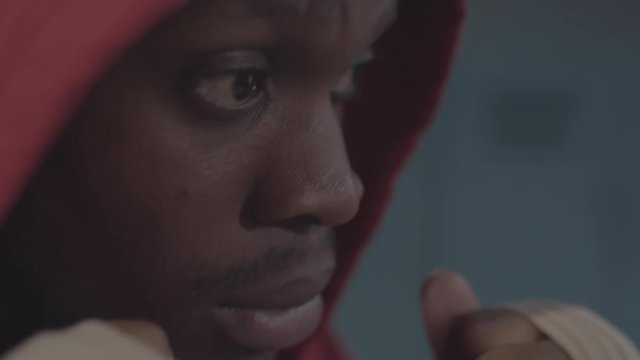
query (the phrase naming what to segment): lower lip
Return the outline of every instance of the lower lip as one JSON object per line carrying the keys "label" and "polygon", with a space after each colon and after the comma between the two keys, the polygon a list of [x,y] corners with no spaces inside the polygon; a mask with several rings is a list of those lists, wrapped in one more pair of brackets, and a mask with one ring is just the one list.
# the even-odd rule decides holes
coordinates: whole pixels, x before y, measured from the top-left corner
{"label": "lower lip", "polygon": [[239,344],[252,349],[270,351],[286,349],[295,346],[311,336],[317,329],[321,321],[324,309],[322,298],[318,296],[308,302],[294,308],[273,310],[269,309],[252,309],[227,307],[213,309],[213,316],[226,332],[231,337]]}

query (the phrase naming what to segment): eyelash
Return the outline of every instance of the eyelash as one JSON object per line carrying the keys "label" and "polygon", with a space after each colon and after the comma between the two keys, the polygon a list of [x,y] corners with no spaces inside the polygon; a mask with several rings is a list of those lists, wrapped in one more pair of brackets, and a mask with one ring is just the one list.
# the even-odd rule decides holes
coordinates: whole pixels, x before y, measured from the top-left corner
{"label": "eyelash", "polygon": [[220,117],[224,119],[256,112],[257,108],[265,104],[268,96],[267,82],[270,76],[265,69],[247,68],[242,68],[234,70],[227,70],[219,72],[197,72],[189,78],[188,92],[200,108],[205,110],[209,117],[214,113],[216,118]]}
{"label": "eyelash", "polygon": [[[205,65],[194,67],[187,73],[188,85],[187,83],[189,97],[195,100],[196,107],[204,111],[206,117],[226,119],[249,115],[256,117],[259,110],[268,104],[269,96],[269,82],[271,75],[266,67],[249,66],[249,64],[261,64],[255,61],[238,61],[232,57],[232,60],[213,67]],[[361,75],[371,61],[367,61],[355,65],[345,71],[338,82],[346,85],[341,89],[332,89],[330,94],[332,103],[339,108],[356,95]],[[234,62],[247,63],[246,67],[238,67]],[[215,70],[223,68],[227,70]],[[252,60],[251,56],[246,59]]]}
{"label": "eyelash", "polygon": [[359,86],[362,78],[362,75],[366,69],[371,63],[374,60],[369,60],[364,62],[356,64],[347,70],[347,72],[350,76],[350,89],[342,92],[338,91],[334,91],[330,94],[333,102],[338,105],[342,105],[354,97],[358,95],[359,90]]}
{"label": "eyelash", "polygon": [[[262,93],[265,89],[265,82],[267,78],[266,72],[264,71],[253,69],[243,69],[228,72],[210,77],[201,79],[197,82],[202,88],[196,88],[197,91],[206,91],[206,84],[213,85],[229,85],[228,89],[222,88],[213,90],[230,90],[233,98],[240,103],[250,101],[243,99],[245,97],[256,96],[256,93]],[[200,93],[204,97],[211,95],[215,96],[220,94],[212,94]]]}

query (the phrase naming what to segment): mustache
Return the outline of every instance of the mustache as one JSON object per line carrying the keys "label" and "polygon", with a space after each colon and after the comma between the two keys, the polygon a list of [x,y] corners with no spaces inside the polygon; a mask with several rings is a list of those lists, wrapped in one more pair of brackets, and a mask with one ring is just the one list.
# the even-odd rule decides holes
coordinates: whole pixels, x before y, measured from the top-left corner
{"label": "mustache", "polygon": [[248,260],[225,270],[221,275],[215,276],[200,277],[194,281],[191,291],[192,297],[203,297],[215,295],[223,292],[230,291],[250,285],[281,274],[304,263],[308,258],[308,252],[301,247],[287,246],[273,246],[260,256],[251,260]]}

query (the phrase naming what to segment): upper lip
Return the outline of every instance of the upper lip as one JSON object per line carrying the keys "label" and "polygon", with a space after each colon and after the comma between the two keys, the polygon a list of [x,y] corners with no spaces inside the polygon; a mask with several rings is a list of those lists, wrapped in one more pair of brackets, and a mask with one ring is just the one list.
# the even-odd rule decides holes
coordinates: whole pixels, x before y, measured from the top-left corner
{"label": "upper lip", "polygon": [[218,307],[251,309],[262,310],[283,310],[297,307],[310,301],[321,293],[328,284],[331,279],[333,273],[334,267],[332,266],[322,271],[311,274],[296,274],[285,279],[273,280],[270,279],[251,286],[239,288],[224,294],[217,303]]}

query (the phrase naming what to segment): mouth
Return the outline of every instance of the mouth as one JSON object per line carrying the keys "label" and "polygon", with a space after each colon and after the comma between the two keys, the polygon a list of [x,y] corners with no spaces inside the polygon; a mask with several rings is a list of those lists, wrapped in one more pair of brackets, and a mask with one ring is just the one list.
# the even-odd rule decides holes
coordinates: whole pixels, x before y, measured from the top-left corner
{"label": "mouth", "polygon": [[324,309],[324,305],[321,293],[328,283],[333,273],[332,269],[317,277],[299,277],[289,281],[260,285],[247,289],[240,289],[218,305],[211,309],[210,313],[213,319],[226,334],[240,345],[252,349],[264,351],[277,351],[293,347],[313,335],[317,330],[322,320]]}

